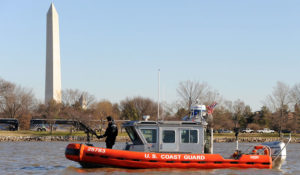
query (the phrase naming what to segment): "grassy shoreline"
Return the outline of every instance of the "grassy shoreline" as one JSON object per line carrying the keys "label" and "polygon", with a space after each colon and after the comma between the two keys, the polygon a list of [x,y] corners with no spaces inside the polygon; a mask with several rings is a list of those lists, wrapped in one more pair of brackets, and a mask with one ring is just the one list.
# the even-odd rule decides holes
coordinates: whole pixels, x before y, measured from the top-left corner
{"label": "grassy shoreline", "polygon": [[[53,131],[52,134],[48,131],[43,132],[35,131],[22,130],[20,131],[0,131],[0,136],[35,136],[39,137],[48,136],[86,136],[86,135],[83,131],[73,132],[72,133],[68,132],[57,131]],[[247,137],[257,137],[270,138],[279,137],[279,134],[277,133],[261,134],[263,133],[240,133],[239,136],[240,138]],[[221,133],[223,134],[218,133],[214,133],[214,138],[233,138],[235,137],[234,133]],[[119,132],[118,136],[127,136],[127,133],[125,132]],[[300,138],[300,134],[292,134],[292,137]],[[285,137],[287,137],[290,135],[288,134],[284,134]],[[101,133],[96,133],[99,134],[103,134],[103,132]]]}

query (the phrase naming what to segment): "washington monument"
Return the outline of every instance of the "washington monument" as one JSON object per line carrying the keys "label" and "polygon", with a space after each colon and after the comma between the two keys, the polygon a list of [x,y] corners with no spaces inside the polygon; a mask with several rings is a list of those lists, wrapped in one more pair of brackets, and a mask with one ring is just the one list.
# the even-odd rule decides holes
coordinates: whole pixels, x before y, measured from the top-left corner
{"label": "washington monument", "polygon": [[46,71],[45,92],[45,104],[47,104],[50,100],[54,100],[59,103],[61,102],[61,80],[60,51],[59,30],[59,23],[58,14],[55,8],[53,3],[52,3],[47,13],[47,24],[46,53]]}

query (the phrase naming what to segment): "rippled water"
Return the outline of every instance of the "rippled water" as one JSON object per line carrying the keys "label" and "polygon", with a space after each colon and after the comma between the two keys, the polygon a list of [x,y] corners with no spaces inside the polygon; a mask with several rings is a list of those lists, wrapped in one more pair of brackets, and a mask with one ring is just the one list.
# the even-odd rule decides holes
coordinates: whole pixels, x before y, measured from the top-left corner
{"label": "rippled water", "polygon": [[[271,170],[265,169],[261,170],[257,169],[220,169],[216,170],[180,169],[166,169],[144,170],[121,169],[117,168],[82,169],[77,163],[66,159],[64,155],[65,148],[69,142],[0,142],[0,174],[54,174],[61,174],[65,175],[72,174],[103,174],[107,175],[110,174],[114,175],[123,174],[166,174],[170,175],[170,173],[175,174],[187,174],[191,175],[196,174],[250,174],[300,174],[300,144],[292,144],[288,145],[287,150],[288,157],[280,170]],[[218,153],[227,158],[233,151],[235,147],[235,143],[214,143],[214,152]],[[241,143],[239,148],[247,148],[253,145],[252,143]],[[121,149],[126,145],[123,143],[117,143],[114,148]],[[93,145],[103,147],[105,143],[96,143]]]}

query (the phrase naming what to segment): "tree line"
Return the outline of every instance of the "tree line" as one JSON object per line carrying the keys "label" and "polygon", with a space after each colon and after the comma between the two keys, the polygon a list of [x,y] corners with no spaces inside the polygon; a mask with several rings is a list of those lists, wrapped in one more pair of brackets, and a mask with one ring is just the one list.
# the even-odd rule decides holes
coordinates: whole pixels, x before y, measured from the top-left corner
{"label": "tree line", "polygon": [[[115,119],[128,120],[142,120],[143,115],[150,115],[150,120],[181,120],[184,116],[189,115],[190,106],[198,100],[203,104],[208,105],[214,102],[218,103],[213,114],[213,119],[210,124],[216,129],[225,128],[223,129],[244,128],[260,129],[267,127],[279,131],[286,129],[293,131],[300,130],[300,84],[296,84],[292,87],[282,82],[277,82],[271,93],[267,95],[260,110],[254,111],[240,99],[234,101],[230,101],[223,98],[221,94],[204,82],[190,81],[183,81],[179,83],[177,90],[178,100],[171,104],[164,102],[159,103],[161,118],[157,119],[158,107],[158,103],[149,98],[139,96],[135,97],[129,97],[117,103],[113,103],[108,100],[97,101],[94,96],[86,92],[75,89],[67,89],[62,91],[62,103],[57,103],[54,101],[50,101],[46,104],[39,102],[35,97],[31,89],[25,88],[0,78],[0,118],[14,118],[19,119],[20,129],[29,129],[29,123],[31,118],[52,119],[62,119],[79,120],[89,125],[93,125],[94,120],[104,121],[109,114]],[[82,100],[83,96],[85,102],[83,107]]]}

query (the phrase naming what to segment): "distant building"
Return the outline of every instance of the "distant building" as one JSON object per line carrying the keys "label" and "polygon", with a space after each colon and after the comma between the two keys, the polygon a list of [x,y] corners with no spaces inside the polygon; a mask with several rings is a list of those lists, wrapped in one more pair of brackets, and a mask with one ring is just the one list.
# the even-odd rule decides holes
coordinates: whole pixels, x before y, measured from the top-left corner
{"label": "distant building", "polygon": [[82,109],[87,109],[87,104],[85,96],[82,94],[79,100],[80,105]]}

